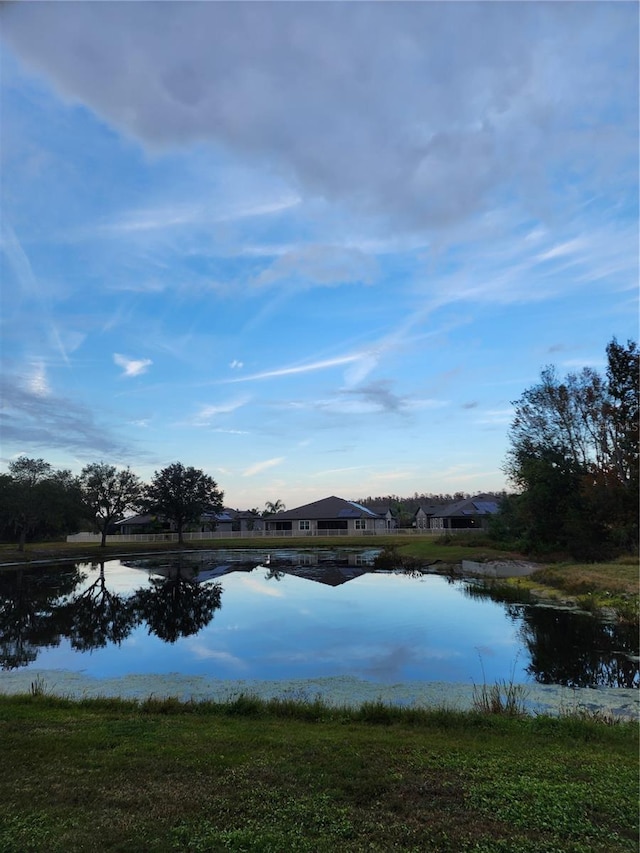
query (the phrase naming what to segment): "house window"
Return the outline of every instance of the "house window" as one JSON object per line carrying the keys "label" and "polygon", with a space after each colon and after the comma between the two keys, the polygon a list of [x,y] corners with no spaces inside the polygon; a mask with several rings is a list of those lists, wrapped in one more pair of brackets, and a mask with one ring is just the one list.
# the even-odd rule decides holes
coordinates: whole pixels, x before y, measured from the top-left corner
{"label": "house window", "polygon": [[356,519],[355,522],[355,529],[358,530],[365,530],[366,528],[366,519]]}
{"label": "house window", "polygon": [[304,531],[309,531],[310,529],[310,521],[308,520],[300,520],[299,523],[299,530]]}

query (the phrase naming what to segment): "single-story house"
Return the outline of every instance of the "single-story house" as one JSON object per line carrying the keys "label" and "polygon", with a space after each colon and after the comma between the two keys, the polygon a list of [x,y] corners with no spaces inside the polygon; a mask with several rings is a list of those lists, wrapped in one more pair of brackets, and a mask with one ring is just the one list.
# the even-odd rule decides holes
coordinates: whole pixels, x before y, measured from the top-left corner
{"label": "single-story house", "polygon": [[[198,522],[187,525],[185,532],[208,532],[212,531],[223,532],[258,530],[264,530],[264,522],[261,516],[255,512],[224,508],[218,512],[211,511],[203,513]],[[129,534],[171,532],[175,531],[175,525],[158,515],[142,514],[130,517],[114,524],[114,533]]]}
{"label": "single-story house", "polygon": [[112,525],[113,533],[127,535],[171,532],[175,531],[175,525],[159,516],[152,514],[139,514],[127,518]]}
{"label": "single-story house", "polygon": [[432,515],[428,522],[431,529],[467,529],[472,528],[487,529],[490,517],[499,511],[499,501],[496,497],[491,495],[482,494],[472,498],[439,507]]}
{"label": "single-story house", "polygon": [[436,512],[440,510],[447,505],[439,504],[424,504],[419,506],[414,515],[413,527],[417,529],[429,529],[431,526],[431,520]]}
{"label": "single-story house", "polygon": [[387,521],[375,512],[359,504],[335,496],[331,496],[293,509],[276,513],[265,518],[266,532],[277,532],[299,536],[323,534],[350,534],[368,531],[384,532],[387,528]]}

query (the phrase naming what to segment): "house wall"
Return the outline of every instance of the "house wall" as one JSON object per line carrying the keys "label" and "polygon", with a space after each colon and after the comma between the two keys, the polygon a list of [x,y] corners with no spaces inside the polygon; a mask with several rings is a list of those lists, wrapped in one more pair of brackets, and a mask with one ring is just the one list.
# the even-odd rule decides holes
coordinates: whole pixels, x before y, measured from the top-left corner
{"label": "house wall", "polygon": [[296,536],[337,535],[357,535],[367,532],[383,532],[388,529],[386,519],[349,519],[303,519],[284,522],[266,521],[266,531],[291,531],[291,535]]}

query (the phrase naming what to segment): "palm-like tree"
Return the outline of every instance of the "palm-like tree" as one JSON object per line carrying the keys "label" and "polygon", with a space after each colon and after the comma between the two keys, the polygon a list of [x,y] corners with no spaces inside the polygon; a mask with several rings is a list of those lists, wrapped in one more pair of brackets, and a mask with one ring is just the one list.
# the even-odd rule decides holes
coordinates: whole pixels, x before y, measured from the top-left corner
{"label": "palm-like tree", "polygon": [[271,514],[286,510],[286,507],[283,501],[278,499],[274,502],[266,501],[265,505],[267,512]]}

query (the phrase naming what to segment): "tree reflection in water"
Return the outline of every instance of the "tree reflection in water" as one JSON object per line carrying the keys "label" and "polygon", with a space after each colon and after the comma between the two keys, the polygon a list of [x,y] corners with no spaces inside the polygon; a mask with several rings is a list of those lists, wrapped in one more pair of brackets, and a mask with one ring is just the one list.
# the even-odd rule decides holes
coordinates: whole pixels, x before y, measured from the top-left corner
{"label": "tree reflection in water", "polygon": [[[64,633],[69,639],[73,648],[83,652],[106,646],[109,642],[118,645],[129,635],[138,622],[138,616],[131,599],[109,591],[106,584],[104,561],[100,562],[98,578],[78,596],[70,600],[60,608],[61,623],[64,627]],[[95,569],[98,564],[92,564]]]}
{"label": "tree reflection in water", "polygon": [[490,598],[503,604],[509,617],[518,627],[518,633],[530,656],[530,663],[525,670],[540,684],[559,684],[569,687],[637,688],[640,684],[640,674],[637,661],[638,649],[637,625],[604,622],[591,615],[557,607],[515,603],[518,598],[522,602],[522,593],[504,584],[471,582],[466,585],[466,592],[470,597]]}
{"label": "tree reflection in water", "polygon": [[216,610],[220,608],[222,588],[218,583],[197,583],[197,572],[189,571],[190,577],[179,567],[171,570],[168,577],[151,579],[149,588],[139,589],[128,596],[109,591],[105,563],[92,564],[92,570],[98,569],[98,577],[84,591],[74,595],[75,590],[88,577],[75,566],[15,570],[0,572],[0,669],[5,670],[17,669],[34,662],[42,649],[60,646],[61,639],[67,638],[75,650],[85,652],[104,647],[108,644],[120,645],[142,621],[147,621],[149,632],[172,644],[180,637],[195,634],[210,622]]}
{"label": "tree reflection in water", "polygon": [[150,587],[137,590],[133,597],[133,606],[140,619],[146,621],[150,632],[168,643],[174,643],[177,639],[195,634],[207,625],[213,618],[215,611],[221,607],[222,586],[218,583],[198,583],[191,567],[186,570],[179,565],[170,569],[166,578],[153,578],[150,582]]}
{"label": "tree reflection in water", "polygon": [[38,569],[20,568],[16,570],[0,572],[0,669],[7,670],[22,667],[36,660],[38,653],[42,648],[59,646],[61,636],[59,613],[61,600],[72,593],[85,577],[75,565],[57,567],[54,573]]}

